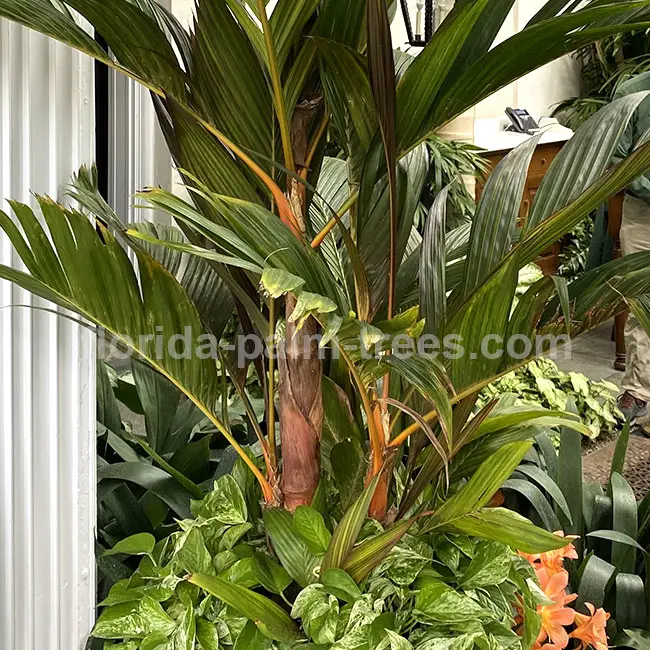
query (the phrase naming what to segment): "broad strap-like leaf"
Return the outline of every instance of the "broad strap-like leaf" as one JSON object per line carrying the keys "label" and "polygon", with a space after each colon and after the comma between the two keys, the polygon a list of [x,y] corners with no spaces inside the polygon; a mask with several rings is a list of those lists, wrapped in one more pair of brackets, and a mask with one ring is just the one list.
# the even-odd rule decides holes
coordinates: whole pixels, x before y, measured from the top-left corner
{"label": "broad strap-like leaf", "polygon": [[298,46],[305,26],[320,4],[320,0],[279,0],[275,6],[270,18],[270,25],[279,68],[282,70],[292,48]]}
{"label": "broad strap-like leaf", "polygon": [[[321,69],[321,78],[326,98],[335,124],[344,143],[347,144],[348,118],[358,138],[355,144],[364,150],[369,147],[378,127],[378,123],[374,108],[374,101],[363,59],[354,51],[334,41],[316,38],[315,42],[322,62]],[[348,156],[355,155],[356,151],[348,151]]]}
{"label": "broad strap-like leaf", "polygon": [[542,525],[547,530],[552,531],[561,529],[560,523],[550,503],[540,489],[530,481],[519,478],[512,478],[504,482],[502,489],[516,492],[527,500],[532,508],[537,514]]}
{"label": "broad strap-like leaf", "polygon": [[[158,119],[175,162],[179,170],[186,170],[216,192],[227,193],[253,201],[259,201],[258,191],[262,189],[262,184],[251,176],[207,129],[190,116],[183,108],[169,98],[164,104],[153,102],[158,108]],[[190,178],[186,177],[186,183],[192,184]]]}
{"label": "broad strap-like leaf", "polygon": [[[480,18],[476,20],[471,32],[458,55],[448,76],[448,80],[453,80],[479,58],[489,50],[503,25],[516,0],[492,0],[483,6]],[[466,5],[472,4],[475,0],[456,0],[448,19],[453,21],[454,13],[463,10]]]}
{"label": "broad strap-like leaf", "polygon": [[402,539],[414,523],[415,519],[408,519],[396,523],[383,532],[363,541],[350,552],[343,567],[358,583],[362,580],[387,557],[396,544]]}
{"label": "broad strap-like leaf", "polygon": [[[613,472],[610,482],[610,489],[612,500],[612,514],[613,518],[612,525],[613,530],[624,534],[634,539],[638,532],[637,507],[636,497],[630,485],[620,473]],[[621,573],[634,573],[636,565],[636,550],[625,544],[616,543],[612,544],[612,562]]]}
{"label": "broad strap-like leaf", "polygon": [[193,50],[192,88],[204,114],[217,128],[225,133],[238,144],[268,157],[273,157],[272,128],[272,97],[259,58],[244,29],[239,25],[223,0],[199,0],[197,8],[197,24]]}
{"label": "broad strap-like leaf", "polygon": [[[526,221],[524,233],[530,231],[542,221],[573,201],[594,182],[599,179],[610,165],[618,144],[635,111],[649,93],[643,92],[622,97],[600,110],[597,114],[582,125],[574,135],[564,146],[552,162],[542,180],[533,200],[530,213]],[[598,147],[593,146],[594,141],[598,141]]]}
{"label": "broad strap-like leaf", "polygon": [[548,410],[542,407],[516,405],[502,410],[496,410],[475,429],[473,440],[511,427],[538,423],[542,426],[550,427],[557,426],[566,426],[585,435],[589,435],[589,429],[578,416],[568,412]]}
{"label": "broad strap-like leaf", "polygon": [[547,19],[555,17],[563,13],[565,9],[573,7],[575,4],[575,0],[548,0],[535,14],[528,22],[527,27]]}
{"label": "broad strap-like leaf", "polygon": [[520,269],[569,231],[603,202],[624,188],[633,180],[647,171],[650,166],[650,143],[646,143],[637,149],[626,159],[588,187],[584,192],[568,205],[562,208],[527,232],[525,237],[516,248]]}
{"label": "broad strap-like leaf", "polygon": [[[99,226],[100,235],[85,215],[67,209],[47,198],[40,197],[39,202],[47,228],[43,229],[30,207],[13,202],[12,207],[26,235],[22,235],[6,214],[0,212],[0,228],[5,231],[29,271],[25,273],[6,266],[0,266],[0,276],[32,292],[74,312],[109,332],[123,346],[134,351],[190,398],[196,405],[238,451],[264,486],[265,479],[214,412],[220,391],[220,385],[215,358],[202,358],[196,352],[205,333],[196,309],[179,283],[154,259],[142,251],[136,251],[139,277],[124,250],[107,229]],[[188,353],[179,353],[168,341],[180,339],[190,348]],[[157,338],[165,344],[157,344]]]}
{"label": "broad strap-like leaf", "polygon": [[[523,474],[536,483],[550,496],[557,506],[557,510],[565,515],[567,521],[571,526],[573,518],[565,496],[559,487],[549,475],[550,474],[536,465],[528,464],[523,464],[518,467],[517,472]],[[564,530],[563,526],[552,530]]]}
{"label": "broad strap-like leaf", "polygon": [[443,503],[430,518],[426,523],[426,529],[432,530],[451,525],[457,520],[486,506],[490,500],[517,467],[531,446],[531,442],[516,442],[504,446],[484,461],[466,485],[456,494]]}
{"label": "broad strap-like leaf", "polygon": [[279,508],[269,508],[263,511],[264,524],[274,549],[282,565],[292,578],[303,588],[316,580],[315,570],[319,563],[318,557],[311,553],[303,541],[293,528],[292,515],[286,510]]}
{"label": "broad strap-like leaf", "polygon": [[597,607],[601,607],[604,603],[605,597],[616,573],[616,567],[599,557],[598,555],[592,554],[586,560],[581,570],[580,580],[578,590],[579,597],[577,601],[577,607],[583,607],[587,601]]}
{"label": "broad strap-like leaf", "polygon": [[276,603],[268,598],[258,593],[221,578],[207,575],[194,574],[187,577],[188,582],[197,586],[221,601],[255,623],[264,635],[274,640],[285,643],[290,643],[298,641],[302,636],[297,626],[286,611]]}
{"label": "broad strap-like leaf", "polygon": [[485,508],[455,520],[449,529],[454,532],[508,544],[512,548],[527,553],[541,553],[566,547],[567,542],[566,538],[557,536],[534,525],[528,520],[513,511],[502,508]]}
{"label": "broad strap-like leaf", "polygon": [[385,157],[387,172],[389,203],[389,234],[387,242],[388,246],[388,289],[387,303],[388,317],[392,318],[395,313],[395,304],[398,260],[402,258],[399,252],[399,235],[400,227],[398,211],[396,111],[396,85],[390,24],[385,0],[367,0],[367,51],[368,73],[374,100]]}
{"label": "broad strap-like leaf", "polygon": [[420,309],[420,316],[425,319],[425,333],[436,335],[440,340],[446,320],[446,251],[445,240],[447,199],[450,187],[446,186],[436,197],[429,212],[424,232],[420,253],[419,269]]}
{"label": "broad strap-like leaf", "polygon": [[146,430],[148,443],[156,452],[163,453],[167,451],[167,439],[170,433],[173,422],[173,417],[179,405],[180,393],[177,388],[165,377],[152,369],[149,365],[134,358],[132,362],[133,376],[140,403],[144,412]]}
{"label": "broad strap-like leaf", "polygon": [[468,387],[498,373],[503,364],[503,348],[499,354],[498,341],[504,341],[508,328],[508,323],[518,277],[517,261],[507,257],[497,269],[472,295],[459,306],[448,303],[448,309],[452,314],[446,329],[446,334],[456,336],[461,349],[459,353],[448,355],[447,365],[450,378],[457,391],[462,391]]}
{"label": "broad strap-like leaf", "polygon": [[166,472],[139,459],[135,461],[107,464],[97,470],[97,479],[100,484],[99,491],[101,496],[101,481],[116,481],[132,483],[151,492],[170,508],[180,519],[191,517],[190,502],[194,496],[183,487]]}
{"label": "broad strap-like leaf", "polygon": [[[389,263],[387,252],[387,243],[390,230],[387,215],[390,207],[388,185],[385,178],[376,184],[369,203],[367,212],[360,208],[358,218],[358,245],[360,256],[365,267],[371,294],[371,314],[376,314],[385,303],[387,294]],[[422,190],[426,181],[429,165],[428,152],[423,144],[398,162],[397,185],[398,202],[399,208],[397,258],[402,259],[412,228],[414,217],[419,207]]]}
{"label": "broad strap-like leaf", "polygon": [[517,147],[501,161],[490,175],[482,193],[472,224],[468,253],[465,265],[465,275],[462,295],[467,296],[481,285],[510,249],[512,236],[520,210],[523,194],[527,180],[529,164],[542,135],[532,137]]}
{"label": "broad strap-like leaf", "polygon": [[[558,453],[557,485],[561,489],[571,513],[572,523],[565,522],[562,528],[565,532],[582,537],[584,532],[583,505],[582,457],[581,453],[582,445],[582,438],[581,434],[568,427],[561,427],[560,432],[560,447]],[[567,406],[568,410],[577,411],[575,404],[572,399]],[[578,545],[583,544],[579,540]]]}
{"label": "broad strap-like leaf", "polygon": [[379,480],[381,476],[381,472],[374,477],[354,504],[348,509],[335,529],[328,549],[321,562],[321,574],[331,568],[342,568],[356,542],[358,536],[368,512],[369,507]]}

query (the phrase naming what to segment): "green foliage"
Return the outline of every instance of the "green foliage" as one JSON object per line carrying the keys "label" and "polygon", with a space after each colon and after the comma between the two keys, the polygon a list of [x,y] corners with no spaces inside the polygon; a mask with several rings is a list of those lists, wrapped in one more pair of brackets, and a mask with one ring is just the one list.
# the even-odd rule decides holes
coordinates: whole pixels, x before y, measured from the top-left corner
{"label": "green foliage", "polygon": [[546,408],[553,410],[565,411],[570,403],[574,404],[581,419],[590,429],[590,437],[595,438],[604,433],[610,433],[621,428],[624,420],[616,404],[616,394],[619,390],[615,385],[605,381],[596,382],[579,373],[573,372],[563,373],[551,359],[539,358],[506,375],[484,389],[478,404],[483,405],[495,398],[507,394],[515,395],[517,403],[526,404],[539,404]]}
{"label": "green foliage", "polygon": [[610,36],[577,51],[574,55],[581,65],[582,85],[581,96],[563,101],[555,107],[554,113],[564,125],[574,130],[611,101],[618,87],[627,80],[650,69],[650,56],[648,56],[648,36],[644,30],[631,30],[621,34]]}
{"label": "green foliage", "polygon": [[[154,543],[177,527],[174,519],[187,517],[194,508],[192,499],[201,498],[212,485],[211,477],[232,469],[237,457],[231,448],[227,447],[207,418],[169,382],[142,362],[131,360],[131,369],[118,373],[102,362],[98,362],[98,407],[97,424],[98,446],[98,566],[101,578],[98,592],[106,593],[112,583],[129,575],[134,562],[122,556],[152,553]],[[225,393],[231,425],[242,443],[247,443],[248,436],[242,420],[246,410],[230,384]],[[231,502],[222,494],[213,491],[203,503],[215,517],[220,506],[225,507]],[[223,515],[224,523],[245,524],[247,517],[244,503],[240,502],[237,510]],[[229,483],[222,483],[221,489],[226,490]]]}
{"label": "green foliage", "polygon": [[647,628],[650,609],[650,590],[648,586],[648,574],[650,542],[650,497],[638,503],[633,491],[622,474],[629,438],[629,425],[625,425],[618,442],[612,462],[610,480],[604,489],[599,483],[583,482],[579,434],[566,429],[562,430],[560,448],[558,452],[540,437],[537,452],[527,458],[506,484],[506,501],[513,505],[510,493],[526,498],[528,505],[518,502],[517,507],[550,530],[562,529],[579,537],[574,543],[580,557],[565,564],[570,573],[572,591],[578,594],[577,608],[583,610],[587,602],[606,609],[611,615],[608,632],[616,644],[627,645],[625,631],[629,628]]}
{"label": "green foliage", "polygon": [[[649,307],[640,297],[650,292],[649,252],[617,260],[571,284],[541,279],[515,300],[519,271],[650,165],[649,142],[612,170],[609,161],[642,96],[624,97],[588,121],[549,166],[523,230],[516,225],[533,140],[514,150],[491,175],[470,224],[455,225],[443,191],[433,199],[422,235],[415,225],[429,168],[427,141],[436,130],[516,78],[597,38],[648,23],[650,2],[549,2],[522,32],[493,47],[512,0],[459,1],[418,58],[395,72],[386,5],[380,1],[278,2],[269,17],[264,1],[200,0],[191,34],[155,3],[144,0],[0,0],[0,13],[69,44],[125,72],[149,88],[167,144],[191,196],[188,202],[158,188],[138,195],[148,205],[172,216],[179,229],[125,225],[98,194],[92,173],[81,169],[72,192],[84,214],[39,197],[43,220],[28,206],[12,203],[13,218],[0,212],[0,222],[27,271],[0,266],[0,276],[73,312],[128,347],[166,381],[134,381],[144,387],[145,436],[124,435],[113,405],[101,407],[112,442],[129,460],[99,468],[107,487],[139,484],[124,512],[146,507],[152,492],[180,521],[170,536],[158,503],[152,532],[158,541],[150,552],[150,537],[126,540],[117,550],[146,552],[133,575],[114,584],[94,632],[99,637],[124,640],[130,650],[268,647],[306,637],[315,645],[349,649],[529,649],[539,628],[528,574],[511,554],[517,548],[533,553],[563,547],[564,541],[509,510],[488,507],[543,428],[561,424],[583,433],[589,429],[563,411],[491,403],[475,409],[478,392],[522,360],[478,353],[487,335],[537,337],[560,331],[577,335],[620,310],[627,298],[643,315]],[[157,354],[151,336],[170,338],[191,329],[193,341],[222,336],[236,309],[238,333],[263,335],[268,353],[274,341],[292,349],[293,357],[276,365],[262,353],[249,368],[236,368],[230,356]],[[441,357],[415,349],[405,356],[392,347],[398,339],[423,333],[460,338],[466,353]],[[284,482],[309,468],[311,484],[295,514],[282,508]],[[209,422],[211,437],[191,427],[180,447],[174,421],[187,403]],[[298,356],[292,346],[321,327],[324,362]],[[88,20],[107,41],[110,58],[75,25],[72,9]],[[324,160],[325,140],[331,123],[345,154],[340,161]],[[514,603],[523,603],[523,638],[512,632]],[[245,441],[229,408],[234,395],[240,401]],[[309,456],[289,463],[292,442]],[[210,462],[239,455],[233,469]],[[196,457],[205,476],[189,478]],[[249,372],[257,375],[257,395],[246,382]],[[280,388],[278,436],[275,405],[277,378]],[[246,448],[255,435],[257,454]]]}
{"label": "green foliage", "polygon": [[[153,537],[140,535],[123,540],[115,550],[124,556],[145,553],[133,575],[114,584],[102,603],[103,609],[92,634],[99,639],[118,641],[136,650],[159,647],[197,649],[239,647],[242,643],[266,649],[308,642],[333,648],[383,647],[426,648],[462,644],[462,648],[526,648],[526,638],[536,636],[540,624],[535,611],[538,601],[531,567],[504,544],[459,534],[426,531],[416,523],[365,578],[357,583],[343,569],[313,567],[307,585],[297,586],[273,551],[279,552],[279,538],[272,534],[273,546],[266,545],[264,532],[276,530],[253,515],[241,482],[227,474],[215,482],[213,491],[191,505],[195,518],[179,521],[179,529],[153,546]],[[279,510],[320,559],[331,537],[325,519],[312,508],[298,509],[294,516]],[[366,519],[359,536],[361,544],[379,534],[380,524]],[[516,609],[523,603],[525,640],[514,632]]]}
{"label": "green foliage", "polygon": [[447,200],[448,221],[450,226],[458,226],[473,216],[476,207],[474,198],[468,190],[463,177],[476,177],[486,172],[487,164],[477,147],[462,142],[446,140],[435,135],[426,141],[430,159],[429,179],[421,201],[428,212],[434,199],[445,187],[449,186],[449,192]]}
{"label": "green foliage", "polygon": [[575,279],[587,269],[591,244],[595,231],[594,219],[590,217],[581,222],[566,238],[559,259],[558,275],[569,280]]}

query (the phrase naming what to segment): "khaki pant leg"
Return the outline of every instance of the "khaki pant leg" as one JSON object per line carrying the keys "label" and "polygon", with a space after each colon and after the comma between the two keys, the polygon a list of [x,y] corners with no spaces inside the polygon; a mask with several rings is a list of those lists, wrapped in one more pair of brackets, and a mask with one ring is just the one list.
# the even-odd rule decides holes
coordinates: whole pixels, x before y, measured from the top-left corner
{"label": "khaki pant leg", "polygon": [[[628,391],[638,399],[650,402],[650,338],[633,314],[629,315],[625,328],[626,358],[626,370],[622,385],[623,391]],[[624,203],[622,223],[620,237],[623,256],[638,252],[650,251],[650,207],[647,203],[626,194]]]}

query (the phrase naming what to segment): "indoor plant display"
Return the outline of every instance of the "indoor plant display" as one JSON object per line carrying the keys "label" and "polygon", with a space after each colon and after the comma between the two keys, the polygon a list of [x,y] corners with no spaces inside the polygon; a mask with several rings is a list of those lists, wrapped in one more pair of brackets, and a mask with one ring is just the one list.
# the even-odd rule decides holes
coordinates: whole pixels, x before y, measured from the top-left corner
{"label": "indoor plant display", "polygon": [[[490,647],[522,643],[510,632],[513,596],[521,597],[536,618],[535,597],[523,567],[507,548],[535,554],[567,543],[506,509],[488,507],[495,493],[524,457],[539,426],[561,424],[588,432],[574,415],[533,407],[474,409],[479,391],[500,375],[547,349],[540,335],[578,334],[630,304],[643,318],[650,285],[650,252],[619,259],[572,284],[544,277],[532,285],[512,310],[519,271],[612,194],[650,167],[648,143],[610,171],[611,154],[642,95],[616,101],[584,125],[549,168],[522,232],[514,233],[528,166],[538,140],[533,136],[492,172],[471,224],[446,232],[444,189],[433,202],[422,237],[412,228],[427,170],[425,140],[431,132],[522,74],[602,35],[646,24],[649,2],[590,3],[576,12],[571,2],[550,1],[518,36],[490,47],[514,1],[460,0],[428,45],[396,83],[387,7],[383,1],[280,0],[270,17],[263,1],[201,0],[192,37],[153,1],[0,0],[0,14],[56,37],[141,81],[150,90],[168,145],[192,198],[190,203],[158,188],[145,191],[140,199],[174,217],[181,231],[140,224],[127,229],[98,193],[89,170],[81,170],[72,193],[81,211],[39,196],[42,223],[27,205],[11,204],[17,223],[0,212],[0,223],[27,269],[0,268],[0,276],[52,301],[107,332],[183,393],[239,455],[236,465],[194,508],[194,516],[167,539],[127,538],[109,553],[145,555],[135,574],[110,592],[96,635],[125,640],[125,648],[214,647],[220,638],[246,644],[307,639],[328,646],[353,634],[368,636],[377,614],[394,614],[395,626],[380,622],[378,643],[405,648],[431,638]],[[237,441],[224,408],[224,385],[237,389],[257,442],[250,446]],[[324,135],[330,127],[343,134],[347,183],[323,199],[337,164],[323,158]],[[487,600],[468,586],[493,553],[502,569]],[[252,363],[265,398],[265,418],[259,423],[243,381]],[[426,559],[413,579],[389,577],[392,563],[415,552]],[[474,624],[463,630],[440,618],[439,608],[461,600]],[[71,8],[85,16],[107,40],[110,56],[75,24]],[[217,345],[235,311],[241,335]],[[419,599],[401,601],[400,590],[420,580]],[[201,272],[185,273],[195,258],[204,262]]]}

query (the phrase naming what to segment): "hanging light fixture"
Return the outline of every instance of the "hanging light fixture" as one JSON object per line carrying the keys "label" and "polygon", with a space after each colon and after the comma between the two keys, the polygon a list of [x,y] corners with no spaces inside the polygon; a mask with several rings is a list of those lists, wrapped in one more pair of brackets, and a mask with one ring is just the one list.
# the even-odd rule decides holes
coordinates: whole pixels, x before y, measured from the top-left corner
{"label": "hanging light fixture", "polygon": [[[401,7],[407,32],[409,45],[416,47],[424,47],[431,39],[434,32],[435,13],[434,0],[400,0]],[[413,30],[412,10],[409,5],[415,5],[415,30]]]}

